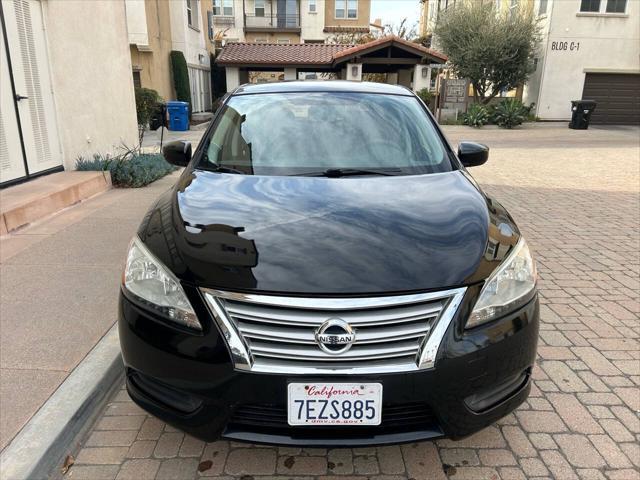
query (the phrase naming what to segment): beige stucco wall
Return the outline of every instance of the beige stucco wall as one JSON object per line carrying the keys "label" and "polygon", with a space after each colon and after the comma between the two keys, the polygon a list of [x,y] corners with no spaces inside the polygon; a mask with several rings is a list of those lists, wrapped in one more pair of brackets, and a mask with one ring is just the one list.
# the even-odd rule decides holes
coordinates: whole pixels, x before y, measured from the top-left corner
{"label": "beige stucco wall", "polygon": [[42,2],[47,39],[58,125],[62,144],[65,168],[74,169],[76,156],[97,153],[117,152],[122,143],[133,147],[137,141],[137,126],[130,54],[128,44],[124,1],[106,0],[49,0]]}
{"label": "beige stucco wall", "polygon": [[[324,3],[324,12],[325,26],[339,26],[362,27],[368,27],[370,23],[370,14],[371,0],[358,0],[358,4],[357,19],[335,19],[335,0],[326,0]],[[323,3],[318,1],[319,6]]]}
{"label": "beige stucco wall", "polygon": [[214,43],[209,39],[208,28],[208,12],[213,11],[213,0],[200,0],[201,13],[202,23],[202,29],[205,40],[205,45],[207,50],[210,54],[215,52],[215,47]]}
{"label": "beige stucco wall", "polygon": [[201,13],[199,16],[197,29],[188,25],[186,4],[183,0],[168,2],[171,28],[172,49],[182,51],[184,55],[188,65],[194,65],[209,68],[209,57],[205,41],[206,32],[203,33],[203,29],[206,30],[206,18],[203,19]]}
{"label": "beige stucco wall", "polygon": [[171,26],[168,1],[162,0],[144,0],[147,24],[149,45],[151,52],[142,52],[134,45],[130,45],[131,61],[133,68],[140,70],[141,85],[146,88],[155,89],[166,100],[176,99],[171,77],[170,62],[170,53],[172,48],[171,33]]}
{"label": "beige stucco wall", "polygon": [[307,40],[324,40],[326,36],[323,31],[324,23],[324,11],[322,1],[316,1],[316,12],[309,12],[309,0],[300,0],[301,21],[301,33],[302,41]]}
{"label": "beige stucco wall", "polygon": [[276,43],[280,40],[288,39],[290,43],[301,43],[300,35],[295,33],[282,33],[278,32],[274,33],[262,33],[264,32],[255,33],[251,32],[246,34],[246,42],[250,43],[254,43],[258,39],[266,39],[266,43]]}
{"label": "beige stucco wall", "polygon": [[544,120],[567,120],[571,113],[569,101],[582,98],[585,76],[587,72],[640,72],[640,1],[627,1],[627,12],[621,15],[593,14],[579,14],[579,1],[550,0],[547,9],[543,39],[539,53],[538,69],[531,77],[525,89],[524,102],[537,102],[537,116]]}

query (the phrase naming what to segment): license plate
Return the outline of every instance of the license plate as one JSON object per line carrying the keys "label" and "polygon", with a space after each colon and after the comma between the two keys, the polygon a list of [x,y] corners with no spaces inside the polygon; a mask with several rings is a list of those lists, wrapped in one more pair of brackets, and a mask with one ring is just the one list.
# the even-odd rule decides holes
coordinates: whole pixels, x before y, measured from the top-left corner
{"label": "license plate", "polygon": [[288,425],[379,425],[381,421],[382,397],[382,383],[289,383],[288,388]]}

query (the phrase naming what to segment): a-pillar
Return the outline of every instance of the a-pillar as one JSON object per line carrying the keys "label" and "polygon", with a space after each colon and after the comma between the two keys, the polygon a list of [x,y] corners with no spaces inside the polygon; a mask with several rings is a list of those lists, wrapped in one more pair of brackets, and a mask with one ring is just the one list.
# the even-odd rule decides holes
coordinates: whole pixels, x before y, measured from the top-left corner
{"label": "a-pillar", "polygon": [[430,88],[431,81],[431,77],[432,69],[426,65],[419,64],[415,66],[413,74],[413,91],[417,92],[425,88]]}
{"label": "a-pillar", "polygon": [[297,69],[295,68],[284,68],[284,79],[285,81],[290,80],[297,80]]}
{"label": "a-pillar", "polygon": [[362,81],[362,64],[356,63],[348,63],[346,66],[346,80],[355,81]]}

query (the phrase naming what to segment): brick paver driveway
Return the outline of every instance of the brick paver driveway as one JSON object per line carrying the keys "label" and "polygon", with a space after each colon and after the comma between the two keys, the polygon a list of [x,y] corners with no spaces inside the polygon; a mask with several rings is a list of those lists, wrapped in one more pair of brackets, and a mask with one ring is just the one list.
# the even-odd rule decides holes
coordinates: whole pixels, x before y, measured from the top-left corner
{"label": "brick paver driveway", "polygon": [[540,272],[541,326],[538,361],[534,373],[535,382],[529,400],[515,412],[480,433],[456,443],[446,440],[380,448],[360,448],[335,450],[259,447],[224,441],[206,444],[182,434],[140,411],[121,390],[115,395],[78,454],[68,478],[191,479],[202,476],[222,478],[371,479],[531,479],[535,478],[632,480],[640,477],[640,409],[639,302],[639,149],[637,129],[594,129],[573,132],[563,126],[537,125],[516,131],[449,127],[446,132],[454,143],[463,138],[485,141],[493,148],[489,164],[471,171],[484,188],[506,205],[519,224],[536,255]]}

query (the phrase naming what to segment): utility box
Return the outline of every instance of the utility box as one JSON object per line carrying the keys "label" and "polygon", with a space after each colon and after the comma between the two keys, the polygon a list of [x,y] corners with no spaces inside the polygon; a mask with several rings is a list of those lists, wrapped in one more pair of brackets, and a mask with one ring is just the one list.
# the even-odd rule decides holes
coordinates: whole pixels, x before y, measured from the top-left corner
{"label": "utility box", "polygon": [[571,102],[572,104],[572,113],[571,120],[569,124],[569,129],[588,129],[591,116],[596,107],[596,102],[592,100],[575,100]]}
{"label": "utility box", "polygon": [[166,103],[167,112],[169,116],[169,130],[176,131],[185,131],[189,130],[189,105],[187,102],[177,101],[170,101]]}

